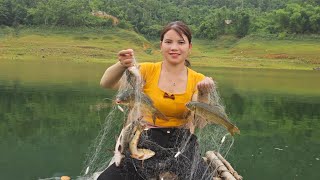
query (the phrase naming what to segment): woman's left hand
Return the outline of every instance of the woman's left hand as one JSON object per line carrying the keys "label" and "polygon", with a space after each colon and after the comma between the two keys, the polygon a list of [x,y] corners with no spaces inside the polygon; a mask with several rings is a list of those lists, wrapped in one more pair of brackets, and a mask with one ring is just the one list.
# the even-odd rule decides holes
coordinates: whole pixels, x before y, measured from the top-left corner
{"label": "woman's left hand", "polygon": [[214,87],[215,89],[215,84],[212,78],[210,77],[205,77],[204,79],[197,84],[197,87],[200,95],[208,94],[213,91]]}

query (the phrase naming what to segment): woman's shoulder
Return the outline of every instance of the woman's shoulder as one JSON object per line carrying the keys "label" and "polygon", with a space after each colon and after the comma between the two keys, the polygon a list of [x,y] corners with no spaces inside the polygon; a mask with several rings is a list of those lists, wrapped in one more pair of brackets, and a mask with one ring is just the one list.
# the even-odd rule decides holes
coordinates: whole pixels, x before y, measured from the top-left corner
{"label": "woman's shoulder", "polygon": [[139,65],[139,69],[141,74],[143,78],[144,79],[146,80],[152,78],[161,67],[161,63],[159,62],[153,63],[155,62],[143,62],[145,63],[140,63]]}
{"label": "woman's shoulder", "polygon": [[152,67],[156,67],[160,65],[162,63],[160,62],[142,62],[144,63],[139,63],[139,66],[142,67],[147,67],[145,68]]}
{"label": "woman's shoulder", "polygon": [[161,66],[160,62],[155,62],[157,63],[151,62],[142,62],[144,63],[140,63],[139,66],[140,71],[147,72],[151,72],[155,70],[160,68]]}
{"label": "woman's shoulder", "polygon": [[188,84],[190,84],[190,92],[192,92],[192,94],[196,93],[197,91],[197,87],[196,87],[198,83],[204,79],[206,77],[201,73],[197,72],[189,68],[188,69]]}
{"label": "woman's shoulder", "polygon": [[191,77],[197,81],[199,81],[205,78],[205,77],[206,76],[201,73],[195,71],[190,68],[188,68],[188,73],[190,73]]}

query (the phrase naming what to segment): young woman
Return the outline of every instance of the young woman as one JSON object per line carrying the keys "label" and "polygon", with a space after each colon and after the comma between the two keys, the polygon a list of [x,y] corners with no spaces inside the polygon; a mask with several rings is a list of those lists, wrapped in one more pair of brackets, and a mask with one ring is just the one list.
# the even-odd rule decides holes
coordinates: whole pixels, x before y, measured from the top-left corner
{"label": "young woman", "polygon": [[[160,41],[160,45],[163,61],[155,63],[140,63],[140,73],[145,83],[142,91],[153,100],[154,106],[166,116],[168,120],[157,118],[154,125],[152,118],[147,115],[142,117],[149,129],[145,133],[148,140],[154,142],[158,147],[151,146],[147,148],[155,151],[156,155],[149,160],[145,160],[143,167],[133,160],[125,160],[120,167],[112,165],[103,172],[98,179],[100,180],[111,179],[145,179],[158,178],[159,174],[168,172],[180,179],[208,179],[203,177],[206,171],[201,169],[205,169],[202,163],[195,164],[191,162],[195,157],[201,158],[197,149],[196,137],[192,134],[194,130],[193,124],[187,120],[185,115],[188,111],[184,105],[190,101],[195,100],[204,102],[208,101],[208,95],[214,87],[214,82],[212,79],[194,71],[187,66],[191,65],[187,59],[190,53],[192,46],[192,37],[190,29],[182,21],[176,21],[168,24],[162,31]],[[107,69],[104,74],[100,83],[102,87],[109,88],[118,88],[120,79],[127,68],[134,65],[133,55],[134,53],[132,49],[123,50],[118,53],[118,62]],[[180,163],[178,158],[171,161],[170,158],[174,157],[183,148],[183,157],[187,157],[188,162],[182,159]],[[192,168],[196,168],[201,168],[193,172],[189,172]],[[185,169],[181,173],[181,167]]]}

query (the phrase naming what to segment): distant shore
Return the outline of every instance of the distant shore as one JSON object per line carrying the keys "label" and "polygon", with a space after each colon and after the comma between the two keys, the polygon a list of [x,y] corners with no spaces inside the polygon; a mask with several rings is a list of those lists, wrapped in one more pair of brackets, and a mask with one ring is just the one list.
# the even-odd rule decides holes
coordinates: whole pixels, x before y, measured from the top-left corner
{"label": "distant shore", "polygon": [[[84,62],[103,63],[110,64],[116,61],[116,55],[118,51],[122,49],[131,48],[135,50],[135,55],[139,62],[152,61],[159,61],[161,57],[159,50],[159,41],[150,41],[135,32],[121,29],[81,29],[45,28],[24,28],[17,30],[8,29],[1,32],[0,36],[0,60],[17,61],[74,61],[79,63]],[[215,40],[194,39],[192,52],[190,58],[191,61],[194,66],[219,67],[250,68],[275,69],[289,69],[316,70],[320,70],[320,41],[316,39],[274,39],[251,36],[241,39],[229,36],[225,36]]]}

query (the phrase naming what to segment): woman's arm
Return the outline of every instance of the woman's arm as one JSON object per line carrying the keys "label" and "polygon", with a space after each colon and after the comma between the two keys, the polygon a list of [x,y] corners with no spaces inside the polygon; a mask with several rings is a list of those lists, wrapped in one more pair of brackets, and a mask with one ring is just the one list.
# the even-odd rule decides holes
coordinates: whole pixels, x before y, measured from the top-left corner
{"label": "woman's arm", "polygon": [[123,74],[126,69],[126,67],[122,66],[120,62],[117,62],[117,63],[109,67],[104,73],[100,81],[100,85],[105,88],[112,88],[117,89],[119,86],[119,81],[121,78]]}
{"label": "woman's arm", "polygon": [[105,88],[113,88],[117,89],[119,86],[119,81],[127,68],[133,66],[134,64],[133,54],[133,50],[131,49],[126,49],[128,50],[123,50],[118,53],[118,58],[119,62],[116,63],[108,68],[103,75],[100,81],[100,85]]}

